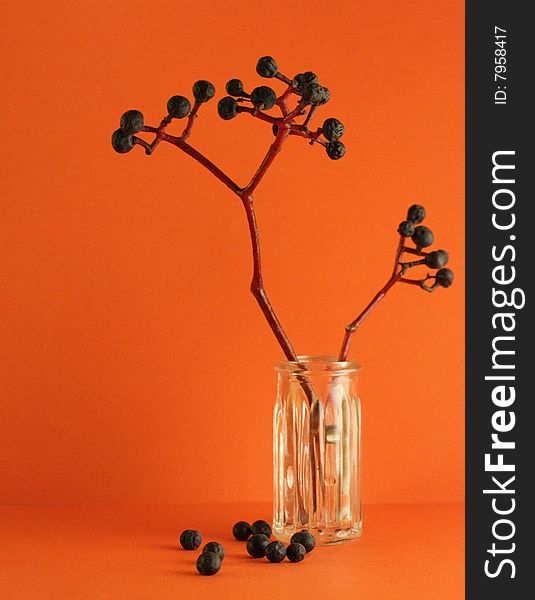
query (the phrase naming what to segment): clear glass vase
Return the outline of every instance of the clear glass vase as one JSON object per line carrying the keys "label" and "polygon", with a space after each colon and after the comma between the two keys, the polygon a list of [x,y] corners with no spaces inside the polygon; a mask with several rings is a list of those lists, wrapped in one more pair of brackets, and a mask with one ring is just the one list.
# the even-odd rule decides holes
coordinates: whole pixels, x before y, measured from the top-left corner
{"label": "clear glass vase", "polygon": [[359,366],[352,362],[337,362],[334,356],[300,356],[297,362],[281,361],[276,365],[278,376],[278,391],[274,414],[273,436],[274,446],[274,490],[273,533],[281,541],[288,541],[296,531],[306,530],[314,534],[318,544],[334,544],[358,538],[362,530],[361,507],[361,417],[357,386]]}

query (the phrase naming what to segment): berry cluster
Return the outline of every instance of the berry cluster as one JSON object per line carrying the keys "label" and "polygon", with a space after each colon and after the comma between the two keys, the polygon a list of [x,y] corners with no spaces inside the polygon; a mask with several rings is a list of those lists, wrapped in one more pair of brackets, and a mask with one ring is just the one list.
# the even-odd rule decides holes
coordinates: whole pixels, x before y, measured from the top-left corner
{"label": "berry cluster", "polygon": [[[317,107],[326,104],[330,98],[330,91],[319,83],[317,75],[310,71],[296,74],[292,80],[281,73],[274,58],[266,56],[259,59],[255,70],[261,77],[280,80],[289,87],[279,98],[271,87],[263,85],[255,88],[249,93],[245,91],[243,82],[239,79],[230,79],[226,85],[227,96],[221,99],[218,104],[218,114],[224,120],[231,120],[241,113],[246,112],[260,119],[271,123],[275,136],[283,129],[290,135],[298,135],[308,138],[311,144],[318,143],[324,146],[329,157],[335,161],[345,155],[345,146],[340,140],[345,130],[344,125],[336,118],[327,118],[321,127],[313,132],[308,129],[308,125]],[[267,115],[265,111],[269,111],[277,105],[281,108],[282,116],[278,118]],[[287,105],[287,100],[293,93],[299,98],[296,106],[291,111]],[[297,124],[294,119],[307,114],[303,123]],[[243,105],[250,102],[252,108]],[[321,139],[321,134],[325,139]]]}
{"label": "berry cluster", "polygon": [[[306,554],[312,552],[316,545],[315,537],[307,531],[296,532],[290,540],[290,544],[286,547],[280,541],[269,541],[272,534],[271,526],[265,520],[257,520],[252,525],[245,521],[239,521],[233,526],[232,533],[237,541],[247,541],[246,548],[249,555],[254,558],[267,558],[269,562],[276,563],[282,562],[286,557],[291,563],[300,562],[305,559]],[[224,546],[218,542],[208,542],[204,546],[196,561],[196,568],[200,575],[213,575],[219,572],[225,556]],[[186,550],[196,550],[202,545],[202,537],[198,530],[183,530],[180,536],[180,544]]]}
{"label": "berry cluster", "polygon": [[[119,153],[127,153],[137,144],[145,148],[146,153],[150,155],[164,136],[163,131],[174,119],[179,120],[188,117],[188,123],[180,138],[186,139],[189,135],[195,118],[201,105],[212,99],[215,94],[215,87],[211,82],[204,80],[197,80],[191,88],[194,99],[193,107],[187,97],[180,95],[174,95],[167,101],[167,113],[158,128],[145,126],[143,114],[138,110],[128,110],[121,116],[119,128],[112,135],[112,147]],[[135,135],[141,132],[157,133],[154,141],[150,144]]]}
{"label": "berry cluster", "polygon": [[[311,71],[299,73],[290,79],[281,73],[275,59],[270,56],[262,56],[256,66],[256,72],[262,77],[269,79],[277,79],[286,84],[287,88],[279,97],[270,86],[262,85],[254,88],[250,93],[246,92],[243,83],[240,79],[231,79],[227,82],[226,89],[228,95],[220,99],[217,105],[217,112],[224,121],[229,121],[241,113],[248,113],[261,120],[271,123],[274,135],[280,135],[281,144],[289,134],[307,138],[310,144],[318,144],[324,147],[328,157],[334,161],[343,157],[346,151],[345,145],[339,140],[344,134],[345,128],[341,121],[332,117],[325,119],[322,126],[313,131],[308,126],[317,108],[327,103],[331,97],[330,91],[319,83],[318,76]],[[167,103],[167,115],[162,120],[159,127],[145,126],[143,115],[139,110],[128,110],[122,115],[119,128],[113,132],[111,142],[114,150],[120,154],[128,153],[136,144],[142,146],[147,154],[151,154],[162,139],[185,148],[178,141],[184,141],[189,135],[200,106],[213,98],[215,94],[215,85],[204,79],[194,82],[192,90],[194,101],[193,107],[188,97],[178,95],[170,97]],[[165,129],[173,119],[183,119],[188,117],[188,124],[178,139],[167,135]],[[157,135],[150,144],[136,135],[141,132],[153,133]],[[276,117],[266,113],[276,106],[280,109],[281,116]],[[296,104],[291,110],[288,105],[289,98],[293,95],[298,97]],[[296,118],[305,117],[302,123],[297,123]]]}
{"label": "berry cluster", "polygon": [[[288,135],[295,135],[307,138],[311,144],[319,144],[325,147],[328,157],[336,161],[345,155],[345,145],[340,141],[345,129],[339,119],[329,118],[315,132],[307,128],[316,109],[330,101],[330,91],[319,83],[317,75],[310,71],[296,74],[293,79],[289,79],[279,71],[276,61],[272,57],[266,56],[259,59],[255,70],[261,77],[280,80],[288,87],[279,97],[271,87],[265,85],[257,86],[249,93],[245,91],[242,81],[238,79],[230,79],[225,86],[228,95],[219,100],[217,107],[219,116],[226,121],[233,119],[239,114],[246,112],[259,119],[271,123],[276,136],[280,132],[282,142]],[[194,100],[193,106],[187,97],[180,95],[171,96],[167,104],[167,114],[158,128],[145,126],[143,114],[138,110],[129,110],[122,115],[119,128],[112,135],[112,146],[119,154],[127,153],[137,144],[145,148],[146,154],[151,154],[162,138],[170,142],[170,138],[163,132],[173,119],[183,119],[188,116],[188,125],[179,139],[184,140],[188,137],[200,106],[214,97],[216,89],[211,82],[204,80],[195,81],[192,89]],[[151,144],[135,135],[141,132],[155,133],[156,137]],[[292,110],[288,106],[288,100],[291,95],[299,97],[296,105]],[[277,105],[280,109],[281,116],[277,117],[266,114]],[[305,116],[303,123],[297,123],[295,119]]]}
{"label": "berry cluster", "polygon": [[[258,230],[253,202],[253,194],[289,136],[298,136],[307,139],[311,145],[318,144],[324,147],[329,158],[336,161],[345,155],[346,147],[340,139],[345,131],[343,123],[334,117],[327,118],[315,131],[308,128],[311,120],[318,108],[330,101],[330,91],[320,83],[316,74],[311,71],[300,72],[291,79],[281,73],[274,58],[265,56],[258,59],[256,73],[265,79],[276,79],[288,86],[279,97],[271,87],[264,85],[256,87],[249,93],[240,79],[230,79],[226,85],[227,96],[218,101],[218,115],[227,122],[244,113],[270,124],[275,138],[259,167],[246,185],[240,186],[210,160],[186,141],[190,135],[200,107],[215,96],[215,86],[205,79],[195,82],[192,89],[194,101],[193,106],[188,98],[180,95],[172,96],[167,103],[167,113],[158,127],[145,125],[143,114],[137,110],[129,110],[122,115],[119,128],[112,135],[112,146],[120,154],[128,153],[135,145],[140,145],[149,156],[162,141],[172,144],[197,161],[240,198],[246,212],[253,252],[253,273],[250,288],[287,359],[296,362],[298,358],[270,303],[263,284]],[[447,266],[448,254],[445,250],[424,251],[433,244],[434,236],[429,228],[419,224],[425,219],[425,209],[419,205],[412,205],[406,218],[399,226],[400,240],[392,276],[357,317],[345,327],[344,339],[338,356],[340,361],[346,361],[354,332],[383,298],[391,287],[398,282],[416,285],[431,293],[438,287],[450,288],[454,278],[453,273]],[[404,277],[407,270],[421,264],[437,271],[422,279],[411,279]],[[180,136],[169,135],[166,130],[173,120],[186,119],[186,125]],[[311,404],[315,393],[305,381],[303,387],[308,400]],[[417,255],[420,259],[410,262],[400,262],[404,253]],[[142,132],[154,134],[153,140],[149,143],[137,135]],[[275,106],[280,110],[280,117],[268,114]],[[297,103],[291,108],[288,103],[293,96],[297,97]],[[408,247],[405,241],[410,238],[415,247]]]}
{"label": "berry cluster", "polygon": [[[199,573],[203,575],[214,575],[220,570],[225,554],[223,545],[218,542],[207,542],[204,546],[201,553],[198,557],[196,563],[196,567]],[[186,550],[195,550],[200,547],[202,540],[201,534],[196,530],[188,530],[183,531],[180,536],[180,544]]]}
{"label": "berry cluster", "polygon": [[[400,249],[398,256],[398,261],[401,268],[399,280],[403,282],[416,284],[426,291],[431,292],[438,287],[448,288],[452,285],[454,278],[453,271],[445,266],[450,258],[446,250],[423,251],[434,243],[434,235],[431,229],[419,224],[426,218],[426,212],[423,206],[414,203],[408,210],[407,219],[401,222],[398,228],[398,232],[401,236]],[[407,270],[418,265],[424,265],[431,269],[438,269],[434,275],[428,274],[425,278],[416,280],[408,279],[403,277]],[[400,259],[403,253],[408,253],[423,257],[418,260],[403,263]],[[415,247],[406,246],[405,242],[407,238],[411,239]],[[426,283],[430,280],[435,280],[431,286]]]}
{"label": "berry cluster", "polygon": [[315,537],[307,531],[302,531],[294,534],[290,540],[290,544],[286,547],[280,541],[270,541],[271,533],[271,528],[267,522],[259,520],[250,525],[244,521],[240,521],[235,524],[233,528],[233,534],[236,539],[240,541],[246,541],[246,549],[250,556],[254,558],[261,558],[266,557],[269,562],[276,563],[282,562],[286,557],[291,562],[300,562],[305,559],[306,554],[312,551],[316,545]]}
{"label": "berry cluster", "polygon": [[[347,360],[353,336],[362,323],[395,284],[399,282],[418,286],[428,292],[432,292],[438,287],[448,288],[452,285],[454,278],[453,271],[445,266],[449,259],[449,254],[444,250],[424,251],[424,248],[428,248],[434,243],[434,234],[428,227],[421,225],[426,216],[425,208],[417,203],[409,207],[406,220],[400,223],[397,230],[400,236],[398,247],[396,253],[393,272],[387,282],[376,294],[360,314],[346,326],[343,340],[338,356],[339,361]],[[434,274],[428,273],[424,279],[411,279],[404,276],[409,269],[420,265],[424,265],[431,269],[438,269]],[[402,262],[402,258],[404,254],[411,254],[420,257],[417,261]],[[406,245],[408,239],[412,240],[414,247]],[[434,280],[433,285],[427,285],[429,280]]]}

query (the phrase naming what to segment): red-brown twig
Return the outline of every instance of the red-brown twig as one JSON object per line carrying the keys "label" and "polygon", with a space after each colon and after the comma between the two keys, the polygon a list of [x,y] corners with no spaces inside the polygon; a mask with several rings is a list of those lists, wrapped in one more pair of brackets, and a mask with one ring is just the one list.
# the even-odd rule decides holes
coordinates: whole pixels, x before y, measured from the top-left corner
{"label": "red-brown twig", "polygon": [[[280,152],[294,125],[294,118],[303,113],[303,106],[299,103],[294,111],[289,111],[286,100],[293,92],[292,83],[277,101],[283,116],[277,119],[253,108],[242,106],[238,106],[238,112],[245,112],[264,121],[277,125],[277,133],[261,164],[247,185],[241,187],[210,160],[186,141],[191,132],[200,104],[196,102],[188,117],[187,125],[180,137],[166,134],[165,129],[171,120],[169,116],[163,119],[158,128],[144,126],[141,131],[155,134],[154,140],[150,144],[136,137],[135,143],[144,147],[147,154],[151,154],[162,140],[179,148],[203,166],[240,198],[245,210],[251,242],[253,261],[253,271],[250,289],[287,359],[299,365],[298,358],[269,300],[263,283],[259,237],[253,201],[253,193]],[[321,491],[324,490],[322,454],[317,431],[311,428],[310,435],[310,459],[312,475],[312,499],[314,512],[318,506],[316,476],[319,477]],[[297,379],[301,385],[312,411],[315,406],[316,394],[305,376],[297,375]],[[293,133],[313,140],[318,136],[308,131],[306,127],[300,126],[300,133]],[[307,510],[299,491],[299,504],[303,519],[307,519]],[[312,109],[307,118],[307,124],[313,113]]]}
{"label": "red-brown twig", "polygon": [[[435,278],[429,274],[423,279],[409,279],[404,277],[407,270],[413,267],[425,264],[425,258],[430,254],[419,248],[411,248],[404,245],[405,238],[401,235],[396,252],[392,273],[386,284],[380,289],[361,313],[350,323],[346,326],[343,340],[338,358],[339,361],[346,361],[354,334],[368,315],[373,311],[391,288],[398,282],[411,285],[416,285],[428,292],[433,292],[439,285]],[[399,262],[403,253],[407,253],[423,257],[422,259],[409,262]],[[434,285],[429,286],[425,283],[430,279],[435,279]]]}
{"label": "red-brown twig", "polygon": [[[253,273],[250,288],[279,344],[288,360],[297,362],[297,355],[275,313],[266,293],[262,276],[260,245],[252,194],[281,150],[282,146],[288,135],[288,125],[281,123],[275,138],[258,169],[246,186],[241,187],[210,160],[184,140],[189,136],[200,104],[196,103],[189,116],[187,125],[182,135],[178,137],[165,133],[165,129],[169,123],[169,118],[164,119],[158,128],[144,126],[142,131],[156,134],[151,144],[137,138],[134,142],[143,146],[148,154],[152,153],[161,141],[167,142],[177,147],[198,162],[210,172],[240,198],[245,210],[251,239],[253,259]],[[240,111],[247,112],[258,118],[271,122],[278,122],[272,117],[246,107],[240,107]],[[308,387],[306,391],[309,402],[313,401],[312,391]]]}
{"label": "red-brown twig", "polygon": [[198,111],[201,105],[198,101],[195,101],[194,105],[188,117],[187,124],[185,129],[180,137],[185,140],[190,136]]}
{"label": "red-brown twig", "polygon": [[289,114],[289,110],[287,102],[288,99],[294,91],[293,85],[290,83],[288,87],[285,91],[277,100],[277,104],[281,110],[283,117],[285,117]]}
{"label": "red-brown twig", "polygon": [[237,106],[237,113],[249,113],[254,117],[272,124],[277,124],[282,120],[279,118],[273,117],[263,112],[253,108],[245,106]]}
{"label": "red-brown twig", "polygon": [[404,248],[403,243],[405,238],[401,237],[396,251],[393,270],[391,276],[387,282],[376,294],[370,302],[360,314],[350,323],[346,326],[343,340],[338,359],[340,361],[346,361],[355,331],[357,330],[368,315],[374,310],[381,300],[385,297],[387,293],[402,277],[405,271],[404,267],[400,269],[399,261]]}
{"label": "red-brown twig", "polygon": [[299,136],[306,138],[310,140],[310,144],[318,143],[323,146],[327,146],[327,142],[319,137],[322,132],[321,128],[313,132],[307,129],[304,129],[302,125],[297,125],[293,124],[290,126],[289,135]]}

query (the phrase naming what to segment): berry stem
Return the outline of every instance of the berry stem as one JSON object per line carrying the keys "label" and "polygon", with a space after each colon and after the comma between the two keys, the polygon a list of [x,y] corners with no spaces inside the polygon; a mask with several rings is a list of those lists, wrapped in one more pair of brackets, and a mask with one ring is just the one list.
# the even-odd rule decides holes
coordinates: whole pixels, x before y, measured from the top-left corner
{"label": "berry stem", "polygon": [[338,358],[339,361],[346,361],[354,334],[355,332],[369,314],[373,311],[389,290],[396,282],[400,280],[402,274],[398,274],[391,277],[385,285],[377,293],[372,300],[359,315],[359,316],[346,326],[345,334]]}
{"label": "berry stem", "polygon": [[185,140],[190,136],[198,111],[201,105],[198,101],[195,101],[192,109],[189,114],[186,126],[183,132],[180,137]]}
{"label": "berry stem", "polygon": [[289,135],[293,135],[303,137],[309,139],[311,144],[318,143],[326,148],[327,142],[319,138],[322,132],[320,128],[314,132],[304,129],[302,125],[291,124],[290,128]]}
{"label": "berry stem", "polygon": [[302,101],[300,101],[295,108],[291,111],[284,117],[284,121],[287,122],[291,122],[294,118],[304,114],[304,112],[306,105],[307,104]]}
{"label": "berry stem", "polygon": [[418,260],[402,263],[400,263],[403,267],[405,271],[410,268],[420,265],[425,264],[426,260],[425,257],[424,259]]}
{"label": "berry stem", "polygon": [[397,273],[399,264],[400,258],[404,251],[404,237],[402,236],[401,235],[399,241],[395,256],[394,264],[392,272],[392,276],[393,276]]}
{"label": "berry stem", "polygon": [[180,137],[174,136],[161,132],[161,139],[176,146],[190,156],[199,162],[235,193],[239,195],[241,188],[235,182],[210,160],[186,142]]}
{"label": "berry stem", "polygon": [[149,145],[145,140],[135,136],[133,138],[133,143],[139,145],[145,149],[145,153],[150,155],[152,151],[150,143]]}
{"label": "berry stem", "polygon": [[419,256],[427,256],[430,254],[429,253],[422,250],[423,249],[414,248],[403,246],[402,251],[403,252],[416,255]]}
{"label": "berry stem", "polygon": [[316,112],[317,106],[311,106],[309,110],[308,114],[305,120],[302,125],[302,127],[306,130],[310,121],[312,118],[315,112]]}
{"label": "berry stem", "polygon": [[281,73],[279,72],[278,71],[275,75],[275,78],[290,86],[291,86],[292,82],[293,81]]}
{"label": "berry stem", "polygon": [[289,113],[287,101],[293,92],[293,87],[290,82],[289,86],[281,96],[277,100],[276,104],[280,107],[283,117],[286,117]]}
{"label": "berry stem", "polygon": [[285,140],[288,136],[288,126],[280,122],[275,139],[262,162],[257,171],[253,176],[250,182],[242,189],[244,194],[251,195],[258,185],[275,159],[279,153]]}
{"label": "berry stem", "polygon": [[439,285],[437,281],[431,286],[427,286],[425,282],[429,279],[434,279],[429,274],[425,279],[421,280],[414,280],[406,278],[401,277],[399,281],[406,284],[419,286],[422,289],[426,291],[431,293],[435,291],[435,290]]}
{"label": "berry stem", "polygon": [[282,120],[271,116],[263,112],[253,108],[245,106],[238,106],[236,110],[239,113],[249,113],[254,117],[272,124],[277,124]]}

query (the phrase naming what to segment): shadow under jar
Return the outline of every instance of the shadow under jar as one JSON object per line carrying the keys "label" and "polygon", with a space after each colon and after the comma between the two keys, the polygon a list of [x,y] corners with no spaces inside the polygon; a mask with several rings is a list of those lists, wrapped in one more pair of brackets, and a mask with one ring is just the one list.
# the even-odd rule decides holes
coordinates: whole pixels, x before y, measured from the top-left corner
{"label": "shadow under jar", "polygon": [[278,388],[273,427],[274,455],[274,505],[273,534],[281,540],[287,542],[296,531],[306,530],[315,535],[318,544],[335,544],[359,538],[362,529],[361,508],[361,423],[360,402],[357,392],[359,366],[352,362],[338,362],[334,356],[300,356],[296,362],[282,360],[275,366],[278,373]]}

